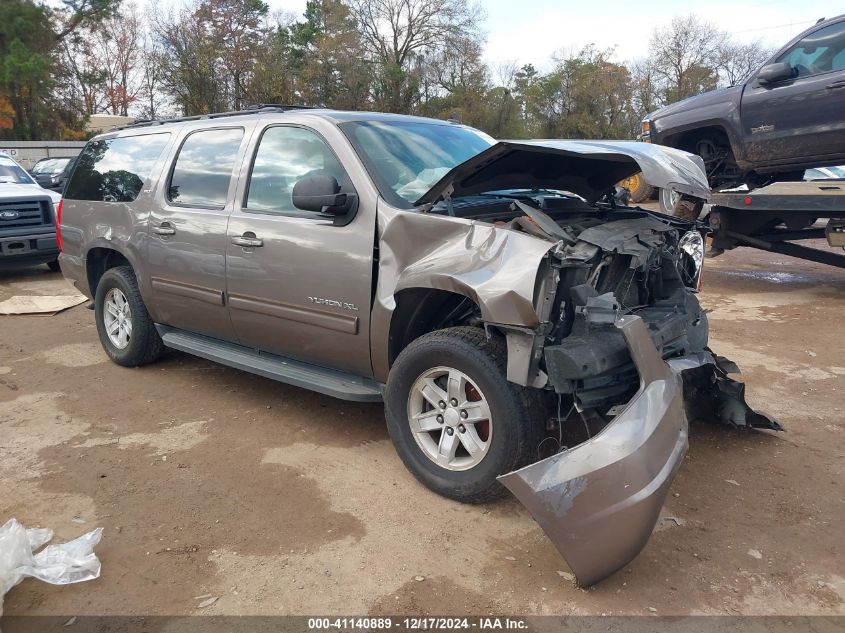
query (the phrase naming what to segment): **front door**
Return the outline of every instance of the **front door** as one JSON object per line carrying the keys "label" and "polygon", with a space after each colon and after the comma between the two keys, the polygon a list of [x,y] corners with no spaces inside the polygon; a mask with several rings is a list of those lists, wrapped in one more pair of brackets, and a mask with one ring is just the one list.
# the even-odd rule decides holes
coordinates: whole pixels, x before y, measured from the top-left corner
{"label": "front door", "polygon": [[224,300],[225,274],[226,231],[234,193],[233,170],[240,162],[245,129],[239,126],[198,130],[187,135],[179,149],[164,187],[156,193],[156,201],[150,218],[147,262],[152,296],[151,308],[156,322],[223,339],[234,340],[235,336]]}
{"label": "front door", "polygon": [[742,97],[741,115],[747,150],[746,158],[754,163],[769,164],[788,159],[799,162],[802,157],[817,158],[823,163],[825,156],[841,155],[845,146],[845,31],[845,19],[810,33],[778,56],[775,61],[790,63],[796,76],[790,79],[764,86],[758,85],[755,78],[750,81]]}
{"label": "front door", "polygon": [[369,348],[369,325],[375,222],[374,211],[359,204],[352,221],[342,226],[322,214],[297,209],[292,202],[292,189],[298,179],[320,173],[335,176],[345,194],[356,194],[352,182],[327,142],[315,131],[299,126],[271,125],[262,132],[254,155],[247,188],[229,220],[226,258],[228,303],[232,321],[240,344],[323,366],[350,371],[359,375],[371,375]]}

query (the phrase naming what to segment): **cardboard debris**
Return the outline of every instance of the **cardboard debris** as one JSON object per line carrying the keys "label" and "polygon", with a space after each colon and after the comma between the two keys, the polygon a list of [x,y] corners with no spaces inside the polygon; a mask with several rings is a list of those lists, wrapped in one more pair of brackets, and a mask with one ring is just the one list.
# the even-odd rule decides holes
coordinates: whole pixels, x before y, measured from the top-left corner
{"label": "cardboard debris", "polygon": [[31,314],[52,315],[85,302],[89,299],[83,295],[78,293],[71,295],[36,296],[14,296],[0,303],[0,315],[24,315]]}

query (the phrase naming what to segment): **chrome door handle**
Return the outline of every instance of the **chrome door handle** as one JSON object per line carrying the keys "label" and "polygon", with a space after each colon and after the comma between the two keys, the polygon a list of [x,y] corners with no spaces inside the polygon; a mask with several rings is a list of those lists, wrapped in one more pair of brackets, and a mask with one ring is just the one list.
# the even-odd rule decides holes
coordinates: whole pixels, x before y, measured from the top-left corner
{"label": "chrome door handle", "polygon": [[845,88],[845,80],[841,80],[830,83],[825,87],[828,89],[836,89]]}
{"label": "chrome door handle", "polygon": [[159,226],[152,229],[154,233],[158,235],[165,236],[174,235],[176,231],[174,227],[168,222],[162,222]]}
{"label": "chrome door handle", "polygon": [[244,247],[263,247],[263,240],[250,233],[248,233],[241,236],[235,236],[231,238],[231,243],[234,245]]}

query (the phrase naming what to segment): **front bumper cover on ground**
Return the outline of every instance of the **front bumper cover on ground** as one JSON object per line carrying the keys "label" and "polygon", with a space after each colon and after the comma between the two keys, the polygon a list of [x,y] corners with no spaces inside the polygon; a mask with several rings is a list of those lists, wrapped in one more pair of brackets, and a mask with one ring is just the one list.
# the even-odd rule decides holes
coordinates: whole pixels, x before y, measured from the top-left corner
{"label": "front bumper cover on ground", "polygon": [[[580,445],[498,478],[530,512],[568,563],[580,585],[590,585],[610,575],[631,561],[642,550],[654,528],[671,482],[680,465],[688,445],[688,415],[698,418],[702,405],[719,414],[727,407],[737,420],[758,420],[759,415],[748,408],[736,383],[728,378],[711,353],[703,352],[665,362],[656,348],[642,319],[629,315],[616,320],[616,326],[622,333],[640,377],[640,388],[624,409],[596,436]],[[768,428],[780,428],[773,422]]]}

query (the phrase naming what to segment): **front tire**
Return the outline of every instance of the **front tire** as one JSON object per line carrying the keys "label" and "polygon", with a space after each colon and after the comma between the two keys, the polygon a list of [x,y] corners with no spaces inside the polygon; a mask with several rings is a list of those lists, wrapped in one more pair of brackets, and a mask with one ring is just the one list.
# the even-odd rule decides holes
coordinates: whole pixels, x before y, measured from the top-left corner
{"label": "front tire", "polygon": [[477,503],[497,498],[506,491],[495,478],[523,466],[537,458],[537,448],[542,435],[545,409],[538,392],[508,382],[506,376],[506,347],[501,339],[488,339],[482,328],[456,327],[429,333],[415,340],[400,353],[391,370],[385,391],[385,411],[389,433],[397,452],[407,468],[420,482],[438,494],[462,502]]}
{"label": "front tire", "polygon": [[128,367],[138,366],[152,363],[160,357],[164,348],[162,341],[156,330],[142,299],[134,272],[130,266],[121,266],[107,270],[98,283],[95,298],[95,318],[100,341],[107,355],[117,364]]}
{"label": "front tire", "polygon": [[659,195],[660,208],[663,213],[691,222],[697,221],[701,213],[703,206],[703,200],[697,199],[690,199],[670,189],[661,189]]}
{"label": "front tire", "polygon": [[741,171],[738,166],[729,140],[724,133],[715,133],[711,135],[691,139],[680,148],[700,156],[704,162],[709,184],[712,190],[726,189],[738,186],[744,182],[746,177]]}

